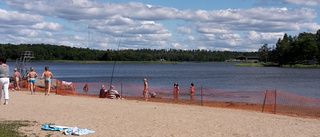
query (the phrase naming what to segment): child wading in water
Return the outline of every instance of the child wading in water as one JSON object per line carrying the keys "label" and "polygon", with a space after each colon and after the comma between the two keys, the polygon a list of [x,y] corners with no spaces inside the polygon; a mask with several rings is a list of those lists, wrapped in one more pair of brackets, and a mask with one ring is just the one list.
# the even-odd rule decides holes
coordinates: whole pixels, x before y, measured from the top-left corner
{"label": "child wading in water", "polygon": [[194,91],[194,85],[195,84],[191,83],[190,92],[191,95],[193,95]]}
{"label": "child wading in water", "polygon": [[35,95],[35,78],[38,76],[36,72],[34,72],[34,68],[32,66],[30,69],[31,73],[30,71],[27,75],[27,77],[29,80],[30,85],[31,95]]}
{"label": "child wading in water", "polygon": [[44,71],[41,77],[41,82],[43,77],[45,78],[45,95],[48,95],[49,96],[51,85],[51,80],[53,77],[52,73],[49,71],[49,67],[46,66],[45,69],[45,73]]}

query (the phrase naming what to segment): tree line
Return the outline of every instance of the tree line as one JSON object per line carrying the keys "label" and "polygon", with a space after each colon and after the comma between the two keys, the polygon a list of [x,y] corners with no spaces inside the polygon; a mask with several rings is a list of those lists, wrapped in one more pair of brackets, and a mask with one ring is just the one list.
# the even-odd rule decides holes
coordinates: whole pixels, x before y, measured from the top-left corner
{"label": "tree line", "polygon": [[0,52],[1,56],[5,56],[9,59],[15,60],[20,57],[21,51],[33,51],[35,56],[34,60],[78,60],[107,61],[157,61],[161,60],[170,61],[187,61],[204,62],[223,61],[243,56],[259,56],[258,52],[246,52],[224,51],[195,50],[187,50],[171,49],[167,50],[163,49],[155,50],[157,49],[140,49],[132,50],[134,49],[118,50],[97,50],[86,48],[79,48],[60,45],[40,44],[21,44],[17,45],[11,44],[0,44]]}
{"label": "tree line", "polygon": [[270,62],[278,64],[280,66],[285,65],[306,64],[319,64],[320,58],[320,29],[315,33],[317,34],[309,33],[301,33],[297,36],[292,36],[285,34],[281,40],[281,37],[273,47],[269,47],[267,46],[269,45],[265,44],[258,50],[259,56],[261,61],[266,62]]}

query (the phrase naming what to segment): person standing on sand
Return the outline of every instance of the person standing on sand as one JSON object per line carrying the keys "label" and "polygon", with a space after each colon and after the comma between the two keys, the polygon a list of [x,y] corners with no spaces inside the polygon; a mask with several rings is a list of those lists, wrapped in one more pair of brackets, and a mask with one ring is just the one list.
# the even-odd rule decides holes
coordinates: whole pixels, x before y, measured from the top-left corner
{"label": "person standing on sand", "polygon": [[20,87],[19,84],[20,86],[19,82],[21,78],[21,76],[19,72],[18,73],[17,68],[14,68],[14,73],[13,77],[15,81],[14,84],[15,84],[15,88],[14,89],[19,91],[20,90],[22,89]]}
{"label": "person standing on sand", "polygon": [[143,79],[144,83],[144,87],[143,94],[145,100],[147,101],[148,99],[148,86],[147,79],[145,78]]}
{"label": "person standing on sand", "polygon": [[35,78],[38,76],[36,72],[34,72],[34,68],[32,66],[30,69],[31,73],[30,71],[27,75],[27,77],[29,80],[30,85],[31,95],[35,95]]}
{"label": "person standing on sand", "polygon": [[51,81],[53,77],[52,73],[49,71],[49,66],[48,68],[46,65],[45,70],[42,75],[41,78],[41,82],[43,77],[45,78],[45,95],[48,95],[49,96],[51,85]]}
{"label": "person standing on sand", "polygon": [[[4,101],[5,99],[4,105],[7,105],[8,104],[9,96],[9,92],[8,90],[10,81],[9,78],[9,67],[6,63],[7,58],[1,57],[0,60],[0,101],[2,97],[2,88],[4,92]],[[0,103],[1,105],[1,101]]]}

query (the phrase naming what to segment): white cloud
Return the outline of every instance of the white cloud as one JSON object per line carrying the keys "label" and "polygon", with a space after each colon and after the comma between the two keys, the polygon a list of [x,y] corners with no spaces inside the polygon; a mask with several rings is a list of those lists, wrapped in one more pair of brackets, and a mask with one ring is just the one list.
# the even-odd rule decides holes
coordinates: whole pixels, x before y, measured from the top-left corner
{"label": "white cloud", "polygon": [[[87,33],[90,32],[90,42],[92,47],[97,48],[104,48],[117,47],[118,42],[120,37],[122,37],[122,48],[156,48],[160,49],[167,48],[193,49],[195,47],[207,47],[204,49],[229,50],[254,50],[259,44],[267,42],[274,43],[285,32],[302,31],[306,30],[314,32],[320,28],[319,24],[315,21],[318,16],[316,10],[308,8],[290,8],[284,7],[240,9],[210,10],[180,10],[173,8],[150,5],[136,2],[121,3],[103,2],[92,0],[32,0],[28,1],[14,0],[4,0],[7,5],[12,9],[17,11],[8,11],[0,8],[0,36],[8,41],[27,42],[49,42],[49,44],[71,44],[67,46],[82,46],[87,44]],[[300,5],[315,6],[319,7],[319,2],[316,0],[308,0],[304,3],[300,0],[285,0],[283,2]],[[172,25],[175,20],[183,22],[178,24]],[[179,33],[187,36],[178,35],[174,35],[171,33]],[[25,32],[18,32],[23,29]],[[172,23],[162,23],[167,21]]]}
{"label": "white cloud", "polygon": [[188,39],[192,41],[196,40],[195,39],[195,37],[193,36],[188,36]]}
{"label": "white cloud", "polygon": [[176,33],[177,32],[181,34],[190,34],[191,32],[192,31],[188,28],[184,27],[179,27],[176,29]]}
{"label": "white cloud", "polygon": [[309,6],[320,7],[320,1],[318,0],[284,0],[285,3],[299,5]]}
{"label": "white cloud", "polygon": [[257,45],[261,45],[266,44],[275,43],[278,39],[283,37],[284,33],[281,32],[277,33],[259,33],[254,31],[250,31],[248,35],[247,36],[247,37],[250,42],[250,44]]}
{"label": "white cloud", "polygon": [[1,24],[16,25],[30,25],[38,22],[42,22],[44,19],[43,17],[38,15],[34,15],[22,13],[15,11],[9,11],[1,9],[0,10],[0,26]]}
{"label": "white cloud", "polygon": [[50,37],[52,37],[54,35],[50,32],[46,32],[46,35]]}
{"label": "white cloud", "polygon": [[219,33],[217,34],[222,33],[229,33],[229,30],[214,28],[208,28],[202,27],[204,28],[198,28],[197,31],[201,33],[209,33],[216,34]]}
{"label": "white cloud", "polygon": [[187,49],[188,46],[187,45],[183,45],[179,43],[173,43],[171,44],[173,48],[174,47],[176,49],[188,50]]}
{"label": "white cloud", "polygon": [[59,23],[47,22],[40,22],[42,23],[38,23],[34,25],[32,25],[32,28],[37,29],[52,31],[60,31],[62,29],[62,25],[58,24]]}

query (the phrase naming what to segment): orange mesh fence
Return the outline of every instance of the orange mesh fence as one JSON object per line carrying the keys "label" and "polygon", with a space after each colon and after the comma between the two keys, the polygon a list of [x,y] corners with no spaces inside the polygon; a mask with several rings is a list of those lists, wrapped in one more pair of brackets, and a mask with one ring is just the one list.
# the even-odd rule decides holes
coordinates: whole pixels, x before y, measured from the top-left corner
{"label": "orange mesh fence", "polygon": [[274,91],[269,92],[267,93],[266,91],[266,98],[268,104],[274,106],[270,108],[266,108],[265,110],[271,111],[275,113],[285,114],[298,115],[309,116],[313,116],[320,117],[320,99],[312,98],[296,95],[274,90]]}
{"label": "orange mesh fence", "polygon": [[[181,103],[208,106],[212,106],[234,108],[243,109],[266,112],[273,113],[286,114],[290,114],[308,116],[313,116],[320,117],[320,99],[310,98],[287,93],[274,90],[260,91],[228,91],[210,88],[202,87],[195,87],[194,89],[195,91],[193,95],[190,94],[190,88],[180,88],[180,92],[178,95],[174,95],[173,88],[167,88],[151,87],[149,84],[149,93],[154,92],[158,95],[155,97],[162,99],[169,99],[168,102],[177,100]],[[143,84],[139,85],[124,83],[113,83],[117,91],[124,97],[143,97],[142,93],[143,89]],[[77,94],[85,94],[96,95],[98,97],[101,86],[101,84],[105,85],[106,89],[109,89],[110,83],[74,83],[75,90],[77,91]],[[88,84],[88,91],[84,91],[83,86],[84,88],[85,84]]]}
{"label": "orange mesh fence", "polygon": [[[53,80],[51,84],[51,88],[50,92],[55,92],[56,94],[65,95],[76,95],[76,91],[75,86],[72,82],[68,82],[57,80]],[[19,86],[20,84],[20,88],[25,91],[30,91],[30,83],[25,80],[21,80]],[[41,86],[40,86],[36,84],[35,92],[45,92],[44,83],[41,82]],[[35,80],[38,81],[38,80],[39,79]],[[13,86],[13,83],[12,84]]]}
{"label": "orange mesh fence", "polygon": [[276,113],[276,91],[274,90],[267,90],[264,95],[264,99],[262,108],[262,112]]}

